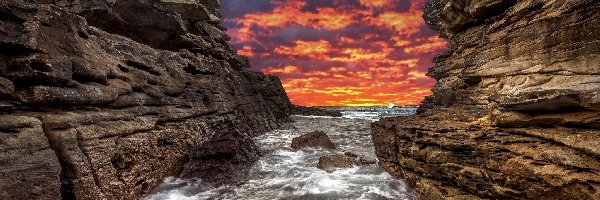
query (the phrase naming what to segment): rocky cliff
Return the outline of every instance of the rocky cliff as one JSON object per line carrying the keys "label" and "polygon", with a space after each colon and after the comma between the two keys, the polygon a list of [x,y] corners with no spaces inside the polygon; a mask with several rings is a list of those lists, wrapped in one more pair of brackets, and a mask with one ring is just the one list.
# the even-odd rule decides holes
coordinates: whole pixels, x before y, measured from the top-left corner
{"label": "rocky cliff", "polygon": [[404,179],[415,188],[416,195],[424,199],[600,199],[600,11],[600,1],[590,0],[469,0],[430,0],[424,10],[424,17],[428,25],[449,40],[448,51],[434,58],[435,66],[430,69],[428,75],[439,81],[432,90],[434,94],[423,101],[416,116],[386,119],[372,124],[372,132],[380,165],[393,175]]}
{"label": "rocky cliff", "polygon": [[249,71],[247,58],[235,54],[219,21],[219,0],[2,0],[0,4],[0,151],[0,199],[136,199],[151,191],[167,176],[199,177],[209,181],[231,182],[258,157],[259,151],[252,141],[252,137],[276,127],[287,119],[291,106],[278,78]]}

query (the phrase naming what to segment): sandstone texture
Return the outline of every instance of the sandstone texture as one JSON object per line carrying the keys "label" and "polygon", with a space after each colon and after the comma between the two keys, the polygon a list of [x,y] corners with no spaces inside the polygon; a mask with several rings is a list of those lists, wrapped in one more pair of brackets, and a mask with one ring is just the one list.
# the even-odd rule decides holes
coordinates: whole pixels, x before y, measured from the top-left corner
{"label": "sandstone texture", "polygon": [[237,55],[229,44],[225,29],[220,24],[219,1],[196,0],[4,0],[0,2],[0,151],[0,199],[138,199],[150,192],[168,176],[199,177],[209,181],[233,182],[243,170],[257,159],[260,153],[252,138],[285,122],[291,110],[291,105],[278,78],[249,70],[247,58]]}
{"label": "sandstone texture", "polygon": [[416,195],[422,199],[600,199],[600,31],[600,2],[592,0],[522,0],[487,0],[483,1],[433,0],[428,2],[424,10],[424,18],[429,26],[449,40],[448,51],[434,58],[435,66],[430,69],[428,75],[439,81],[432,90],[434,94],[424,100],[415,116],[384,119],[372,124],[372,134],[380,165],[394,176],[405,179],[415,190]]}
{"label": "sandstone texture", "polygon": [[350,168],[355,166],[366,165],[376,164],[378,161],[371,159],[356,154],[351,152],[346,152],[343,154],[336,154],[321,156],[317,164],[317,168],[318,168],[330,173],[335,171],[339,169]]}
{"label": "sandstone texture", "polygon": [[330,173],[339,169],[347,168],[351,168],[353,166],[352,162],[350,158],[342,154],[335,154],[331,155],[328,155],[320,157],[316,167]]}
{"label": "sandstone texture", "polygon": [[318,131],[314,132],[308,133],[298,137],[292,139],[291,148],[298,150],[304,148],[317,148],[334,149],[337,147],[336,146],[327,135],[327,134],[321,131]]}

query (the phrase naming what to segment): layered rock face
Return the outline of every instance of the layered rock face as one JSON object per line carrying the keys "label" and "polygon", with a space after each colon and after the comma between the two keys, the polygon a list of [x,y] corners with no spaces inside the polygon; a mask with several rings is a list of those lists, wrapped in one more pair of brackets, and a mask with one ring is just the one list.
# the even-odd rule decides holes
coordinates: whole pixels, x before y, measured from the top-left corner
{"label": "layered rock face", "polygon": [[372,124],[373,137],[380,165],[393,175],[404,179],[415,188],[415,192],[421,199],[476,199],[480,198],[503,199],[600,199],[600,31],[600,2],[591,0],[526,0],[522,1],[506,0],[464,1],[450,0],[433,0],[428,2],[424,12],[424,17],[430,27],[438,31],[449,40],[448,51],[434,58],[436,65],[429,70],[429,75],[439,81],[432,90],[434,94],[424,100],[416,116],[385,119]]}
{"label": "layered rock face", "polygon": [[136,199],[151,191],[168,176],[198,177],[220,182],[236,181],[234,175],[240,173],[240,169],[253,163],[260,153],[251,137],[276,127],[287,120],[291,106],[278,78],[249,71],[247,58],[236,55],[227,42],[229,38],[219,24],[219,0],[95,0],[91,1],[2,0],[0,4],[0,154],[0,199]]}

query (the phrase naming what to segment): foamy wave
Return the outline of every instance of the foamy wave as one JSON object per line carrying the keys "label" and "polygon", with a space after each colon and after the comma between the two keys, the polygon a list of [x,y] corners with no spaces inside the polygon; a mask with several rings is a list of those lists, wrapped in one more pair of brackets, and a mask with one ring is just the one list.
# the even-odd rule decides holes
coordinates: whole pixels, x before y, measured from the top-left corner
{"label": "foamy wave", "polygon": [[[319,157],[325,155],[342,153],[346,151],[351,151],[371,158],[375,158],[373,146],[371,139],[369,125],[371,121],[387,116],[400,116],[412,113],[415,109],[376,107],[378,108],[367,107],[362,109],[354,108],[343,108],[343,117],[313,116],[292,116],[294,122],[286,129],[273,131],[255,138],[262,149],[264,155],[250,171],[249,180],[243,185],[215,187],[200,180],[171,178],[165,180],[156,193],[146,198],[147,200],[178,199],[186,200],[211,199],[255,200],[264,199],[353,199],[413,199],[406,184],[385,172],[376,164],[352,167],[328,173],[316,167]],[[313,131],[325,131],[338,148],[333,150],[312,148],[295,151],[290,148],[292,138]]]}
{"label": "foamy wave", "polygon": [[294,117],[303,118],[321,119],[330,119],[339,118],[341,117],[326,116],[322,116],[306,115],[293,115]]}

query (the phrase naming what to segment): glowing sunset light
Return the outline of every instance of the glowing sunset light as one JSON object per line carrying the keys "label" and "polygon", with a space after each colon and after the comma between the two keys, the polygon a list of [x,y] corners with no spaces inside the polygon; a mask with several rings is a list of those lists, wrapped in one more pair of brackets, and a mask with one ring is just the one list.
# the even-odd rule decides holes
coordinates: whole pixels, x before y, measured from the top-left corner
{"label": "glowing sunset light", "polygon": [[392,0],[359,0],[359,2],[363,5],[367,7],[381,7],[390,6],[395,2]]}
{"label": "glowing sunset light", "polygon": [[440,48],[444,48],[447,46],[447,42],[443,39],[436,36],[431,36],[433,37],[428,38],[422,43],[421,44],[410,47],[404,48],[403,52],[408,53],[425,53],[439,50]]}
{"label": "glowing sunset light", "polygon": [[320,40],[322,41],[309,42],[311,41],[295,41],[295,46],[291,47],[287,46],[280,46],[275,48],[274,53],[282,55],[286,55],[294,57],[295,56],[304,56],[315,59],[327,59],[322,56],[331,51],[331,46],[328,41]]}
{"label": "glowing sunset light", "polygon": [[231,42],[239,53],[250,58],[253,70],[279,76],[291,101],[295,104],[311,106],[330,106],[339,105],[354,106],[387,105],[391,103],[397,105],[416,105],[426,96],[431,94],[430,89],[436,81],[425,75],[433,57],[445,49],[447,44],[445,40],[437,37],[435,32],[427,29],[421,17],[424,0],[340,0],[332,1],[310,0],[229,0],[223,2],[224,24],[228,29],[228,33],[232,38]]}
{"label": "glowing sunset light", "polygon": [[256,55],[253,51],[252,47],[247,45],[245,46],[241,47],[243,48],[238,49],[237,53],[241,55],[243,55],[249,57],[254,57]]}
{"label": "glowing sunset light", "polygon": [[417,33],[420,31],[420,27],[424,24],[424,22],[421,17],[422,13],[420,12],[411,12],[407,13],[395,12],[386,12],[381,14],[376,18],[372,22],[374,25],[392,29],[396,31],[401,35],[408,35]]}
{"label": "glowing sunset light", "polygon": [[280,67],[274,67],[264,68],[263,71],[264,73],[269,74],[289,74],[300,73],[300,71],[298,67],[297,66],[293,66],[289,65],[284,67],[278,68]]}

